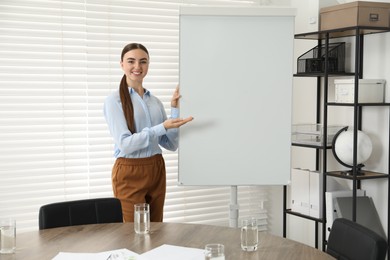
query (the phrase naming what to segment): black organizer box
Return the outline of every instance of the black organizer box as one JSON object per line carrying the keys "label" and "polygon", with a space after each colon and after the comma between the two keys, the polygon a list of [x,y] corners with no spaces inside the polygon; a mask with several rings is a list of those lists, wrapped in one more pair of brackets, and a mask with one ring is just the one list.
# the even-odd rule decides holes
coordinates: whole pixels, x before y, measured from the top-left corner
{"label": "black organizer box", "polygon": [[[325,69],[325,46],[316,46],[305,53],[298,57],[297,62],[297,73],[300,74],[323,73]],[[329,43],[328,58],[328,73],[345,73],[345,42],[340,42],[338,43]]]}

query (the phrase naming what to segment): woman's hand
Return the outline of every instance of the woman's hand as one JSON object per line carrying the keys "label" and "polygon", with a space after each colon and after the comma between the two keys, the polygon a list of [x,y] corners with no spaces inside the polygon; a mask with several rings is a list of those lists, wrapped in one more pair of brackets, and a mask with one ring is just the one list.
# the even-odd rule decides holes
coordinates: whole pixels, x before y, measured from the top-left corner
{"label": "woman's hand", "polygon": [[[168,119],[163,123],[165,129],[175,128],[178,128],[183,125],[193,120],[193,117],[191,116],[183,119],[182,118]],[[181,97],[180,93],[179,92],[179,86],[178,84],[173,94],[171,101],[171,107],[177,108],[179,105],[179,100]]]}
{"label": "woman's hand", "polygon": [[179,92],[179,85],[178,85],[175,90],[172,97],[171,102],[171,107],[177,108],[179,105],[179,100],[181,97],[180,93]]}
{"label": "woman's hand", "polygon": [[165,128],[165,129],[176,128],[178,128],[183,125],[193,120],[193,118],[191,115],[190,117],[182,119],[183,118],[167,119],[166,122],[165,120],[163,124]]}

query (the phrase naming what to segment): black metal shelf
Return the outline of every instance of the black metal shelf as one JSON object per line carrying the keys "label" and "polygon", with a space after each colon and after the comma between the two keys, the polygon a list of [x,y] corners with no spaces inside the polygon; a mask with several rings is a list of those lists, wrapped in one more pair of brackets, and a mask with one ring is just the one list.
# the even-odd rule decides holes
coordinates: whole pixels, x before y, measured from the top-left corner
{"label": "black metal shelf", "polygon": [[[324,77],[325,75],[325,73],[321,72],[323,73],[297,73],[292,76],[296,77]],[[344,77],[353,76],[356,74],[352,72],[346,72],[334,73],[335,72],[328,74],[328,77]]]}
{"label": "black metal shelf", "polygon": [[[390,103],[359,103],[355,104],[358,106],[390,106]],[[329,106],[350,106],[352,107],[356,105],[353,103],[347,103],[331,102],[327,102],[329,103],[325,103]]]}
{"label": "black metal shelf", "polygon": [[360,35],[374,34],[379,33],[388,32],[390,31],[390,27],[382,27],[360,26],[355,26],[353,27],[348,27],[335,29],[331,30],[327,30],[311,32],[298,34],[295,35],[295,39],[321,40],[325,40],[328,34],[329,39],[339,38],[344,37],[356,36],[358,30]]}
{"label": "black metal shelf", "polygon": [[322,149],[330,149],[333,147],[330,145],[328,145],[324,147],[323,145],[308,144],[304,143],[296,143],[294,142],[290,145],[294,146],[305,147],[309,148]]}
{"label": "black metal shelf", "polygon": [[[332,106],[338,106],[353,107],[354,130],[362,128],[362,109],[367,106],[386,107],[390,107],[390,103],[337,103],[328,101],[328,79],[331,77],[346,77],[353,76],[355,80],[355,93],[358,93],[358,79],[363,78],[363,49],[364,35],[390,32],[390,27],[354,26],[350,27],[296,34],[294,38],[298,39],[317,40],[317,46],[325,46],[325,58],[324,65],[328,63],[328,54],[331,39],[346,37],[354,37],[356,46],[354,53],[355,61],[354,72],[331,72],[326,65],[323,72],[307,73],[297,73],[292,76],[297,77],[317,77],[317,119],[317,123],[323,122],[324,128],[324,136],[327,137],[328,112],[328,108]],[[322,218],[315,218],[287,209],[287,186],[283,186],[283,236],[286,237],[286,215],[293,215],[315,221],[315,240],[316,248],[318,248],[318,223],[322,223],[322,249],[325,250],[326,244],[326,208],[325,197],[327,177],[329,176],[351,180],[352,181],[353,207],[352,218],[356,221],[356,195],[355,191],[360,187],[360,181],[374,179],[388,179],[388,206],[387,233],[390,234],[390,174],[370,171],[359,171],[357,167],[353,167],[351,171],[327,171],[327,153],[323,151],[321,155],[319,151],[331,148],[331,146],[316,145],[297,143],[292,143],[292,146],[296,146],[312,148],[316,148],[316,169],[323,172],[323,187],[322,198],[323,202],[322,211]],[[357,139],[356,131],[354,133],[354,147],[356,147]],[[389,145],[389,151],[388,166],[390,172],[390,142]],[[390,239],[388,239],[388,256],[390,253]],[[389,141],[390,139],[390,122],[389,124]],[[354,150],[354,157],[357,151]],[[323,91],[323,96],[319,93]],[[355,101],[358,96],[355,95]],[[324,86],[322,91],[321,86]],[[324,142],[327,142],[326,137]],[[321,78],[324,79],[322,83]]]}
{"label": "black metal shelf", "polygon": [[315,221],[319,223],[323,223],[323,219],[321,218],[317,218],[307,215],[297,212],[293,211],[290,209],[286,209],[285,212],[287,214],[298,216],[302,218],[303,218]]}
{"label": "black metal shelf", "polygon": [[362,180],[375,179],[384,178],[388,179],[390,176],[389,174],[382,173],[370,171],[363,170],[359,172],[359,174],[355,176],[351,174],[351,172],[346,170],[344,171],[332,171],[325,173],[329,176],[346,179],[353,180],[356,178],[356,180]]}

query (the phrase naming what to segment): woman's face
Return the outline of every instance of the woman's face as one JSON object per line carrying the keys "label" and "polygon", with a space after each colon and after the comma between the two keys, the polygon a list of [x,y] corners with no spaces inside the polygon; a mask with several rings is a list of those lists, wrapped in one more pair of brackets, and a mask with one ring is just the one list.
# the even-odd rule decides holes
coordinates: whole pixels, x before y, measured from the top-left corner
{"label": "woman's face", "polygon": [[148,71],[149,65],[149,57],[147,53],[141,49],[135,49],[130,51],[129,51],[125,54],[121,63],[122,70],[123,70],[126,76],[128,81],[133,82],[142,83],[143,79],[146,75]]}

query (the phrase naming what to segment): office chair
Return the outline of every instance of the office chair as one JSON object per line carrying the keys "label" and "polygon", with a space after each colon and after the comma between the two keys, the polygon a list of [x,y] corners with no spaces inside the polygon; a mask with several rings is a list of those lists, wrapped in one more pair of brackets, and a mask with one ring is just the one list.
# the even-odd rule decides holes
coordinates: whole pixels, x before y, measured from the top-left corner
{"label": "office chair", "polygon": [[88,224],[123,222],[122,209],[119,199],[115,198],[98,198],[94,199],[91,199],[61,202],[44,205],[40,207],[39,214],[39,230],[58,227],[79,225]]}
{"label": "office chair", "polygon": [[373,231],[353,221],[343,218],[336,218],[333,224],[329,235],[326,252],[332,256],[339,260],[384,260],[388,249],[387,242],[384,238]]}

